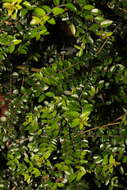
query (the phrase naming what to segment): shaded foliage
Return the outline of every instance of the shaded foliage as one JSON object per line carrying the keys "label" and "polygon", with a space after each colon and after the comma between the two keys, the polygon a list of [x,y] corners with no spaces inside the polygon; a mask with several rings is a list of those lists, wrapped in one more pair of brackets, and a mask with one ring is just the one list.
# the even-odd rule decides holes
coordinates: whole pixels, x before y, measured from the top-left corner
{"label": "shaded foliage", "polygon": [[126,189],[126,173],[127,155],[126,151],[127,137],[126,121],[127,99],[127,92],[126,88],[127,82],[126,59],[126,27],[127,13],[126,9],[127,3],[123,1],[114,0],[110,1],[76,0],[78,1],[64,0],[43,1],[3,0],[0,4],[0,83],[0,159],[2,166],[0,173],[0,188],[5,189],[43,189],[47,190],[64,189],[68,190],[75,189],[87,190],[96,189]]}

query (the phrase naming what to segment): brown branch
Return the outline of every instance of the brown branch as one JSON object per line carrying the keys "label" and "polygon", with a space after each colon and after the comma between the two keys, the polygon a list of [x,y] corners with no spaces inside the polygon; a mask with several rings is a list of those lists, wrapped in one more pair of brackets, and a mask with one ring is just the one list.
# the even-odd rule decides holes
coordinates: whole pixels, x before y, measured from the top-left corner
{"label": "brown branch", "polygon": [[120,10],[124,12],[125,13],[127,13],[127,10],[122,8],[117,8]]}
{"label": "brown branch", "polygon": [[100,126],[95,127],[84,131],[81,131],[81,134],[84,134],[95,130],[107,127],[117,125],[121,123],[119,122],[113,122],[111,123],[110,123]]}
{"label": "brown branch", "polygon": [[[26,71],[30,69],[29,68],[25,66],[19,65],[15,68]],[[35,72],[41,72],[42,69],[40,69],[32,67],[30,70],[30,71]]]}
{"label": "brown branch", "polygon": [[[22,70],[29,70],[33,72],[42,72],[43,74],[43,69],[42,71],[43,68],[40,69],[36,68],[33,67],[29,69],[28,67],[20,65],[19,65],[15,68]],[[56,73],[52,74],[49,76],[47,76],[47,78],[51,78],[51,77],[56,75],[57,74],[62,73],[66,71],[74,66],[79,64],[80,63],[75,63],[66,68],[65,69],[56,71]]]}
{"label": "brown branch", "polygon": [[95,54],[95,56],[99,54],[102,50],[106,44],[109,39],[110,38],[106,38],[106,39],[101,46],[97,51]]}
{"label": "brown branch", "polygon": [[4,20],[1,20],[0,23],[2,23],[8,25],[15,25],[20,23],[18,22],[12,22]]}
{"label": "brown branch", "polygon": [[[94,131],[98,129],[99,129],[111,126],[118,125],[122,122],[117,120],[122,120],[123,117],[127,115],[127,113],[125,113],[123,114],[114,120],[114,122],[111,122],[104,125],[95,127],[84,131],[81,131],[80,134],[85,134],[89,132]],[[75,137],[77,136],[79,135],[75,135]]]}

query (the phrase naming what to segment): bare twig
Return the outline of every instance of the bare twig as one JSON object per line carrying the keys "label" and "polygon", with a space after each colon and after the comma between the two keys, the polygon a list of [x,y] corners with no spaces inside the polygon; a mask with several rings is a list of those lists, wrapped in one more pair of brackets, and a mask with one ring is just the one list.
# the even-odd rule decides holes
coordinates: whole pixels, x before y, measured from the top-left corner
{"label": "bare twig", "polygon": [[98,55],[102,50],[106,44],[109,39],[110,38],[106,38],[106,39],[102,45],[97,51],[95,55]]}
{"label": "bare twig", "polygon": [[[81,131],[80,134],[85,134],[89,132],[94,131],[98,129],[99,129],[111,126],[113,126],[118,125],[122,122],[118,120],[122,120],[122,119],[127,113],[125,113],[123,114],[117,118],[112,122],[108,123],[104,125],[95,127],[84,131]],[[75,135],[75,137],[77,136],[79,135]]]}
{"label": "bare twig", "polygon": [[[95,56],[99,54],[102,50],[108,41],[109,39],[109,37],[107,37],[101,46],[101,48],[100,46],[95,54]],[[112,33],[114,33],[116,31],[117,27],[118,26],[116,26],[113,31]]]}
{"label": "bare twig", "polygon": [[117,8],[120,10],[124,12],[125,13],[127,13],[127,10],[122,8]]}
{"label": "bare twig", "polygon": [[100,126],[95,127],[84,131],[81,131],[81,134],[84,134],[95,130],[107,127],[111,126],[118,125],[121,123],[119,122],[114,122],[110,123]]}

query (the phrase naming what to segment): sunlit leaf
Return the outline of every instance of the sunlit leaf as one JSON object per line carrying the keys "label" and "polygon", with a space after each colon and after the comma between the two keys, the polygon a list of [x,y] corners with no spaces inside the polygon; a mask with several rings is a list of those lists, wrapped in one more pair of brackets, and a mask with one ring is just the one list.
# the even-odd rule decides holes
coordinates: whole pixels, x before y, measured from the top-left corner
{"label": "sunlit leaf", "polygon": [[101,26],[105,27],[109,26],[114,22],[111,20],[105,20],[101,22]]}
{"label": "sunlit leaf", "polygon": [[32,16],[32,19],[30,23],[32,25],[39,24],[41,21],[42,20],[38,17],[34,16]]}
{"label": "sunlit leaf", "polygon": [[44,9],[39,8],[35,8],[34,11],[34,15],[38,17],[38,16],[41,17],[42,17],[46,14]]}
{"label": "sunlit leaf", "polygon": [[63,13],[64,11],[64,9],[62,8],[56,7],[52,9],[52,11],[55,16]]}
{"label": "sunlit leaf", "polygon": [[83,8],[86,10],[90,10],[94,9],[94,6],[89,4],[86,4]]}

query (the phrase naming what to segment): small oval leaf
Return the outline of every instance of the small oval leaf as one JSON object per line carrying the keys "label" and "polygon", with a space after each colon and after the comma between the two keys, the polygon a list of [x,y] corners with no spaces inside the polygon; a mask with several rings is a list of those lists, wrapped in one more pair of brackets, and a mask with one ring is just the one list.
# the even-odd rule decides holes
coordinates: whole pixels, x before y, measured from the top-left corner
{"label": "small oval leaf", "polygon": [[105,21],[101,22],[101,26],[105,27],[109,26],[114,22],[111,20],[103,20]]}
{"label": "small oval leaf", "polygon": [[77,11],[77,8],[71,3],[69,3],[65,5],[66,7],[72,11]]}
{"label": "small oval leaf", "polygon": [[56,7],[52,9],[52,11],[55,16],[63,13],[64,11],[64,9],[57,7]]}

